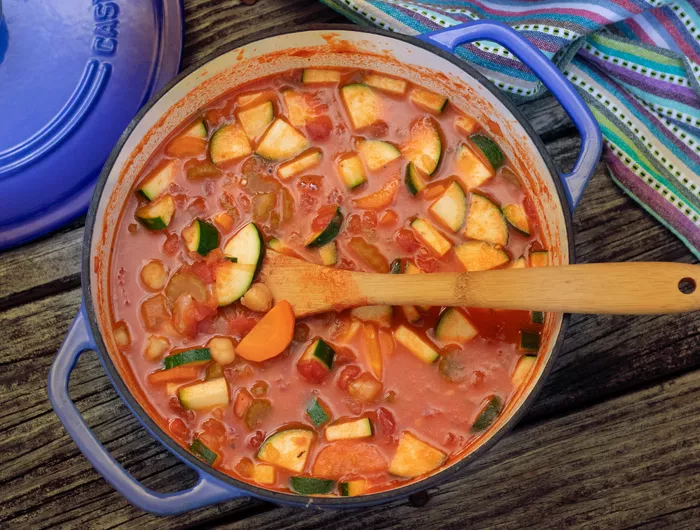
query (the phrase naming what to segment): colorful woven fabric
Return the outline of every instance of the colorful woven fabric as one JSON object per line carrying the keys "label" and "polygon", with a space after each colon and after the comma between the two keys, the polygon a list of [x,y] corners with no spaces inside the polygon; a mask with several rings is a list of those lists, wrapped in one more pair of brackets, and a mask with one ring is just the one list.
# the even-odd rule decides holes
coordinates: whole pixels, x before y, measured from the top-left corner
{"label": "colorful woven fabric", "polygon": [[[321,0],[357,23],[375,25],[388,30],[413,35],[434,31],[473,20],[490,19],[505,23],[519,31],[559,67],[585,99],[599,123],[605,140],[603,158],[615,183],[674,233],[700,258],[700,0],[678,0],[673,2],[630,0],[563,0],[555,1],[510,0],[457,1],[443,0],[406,1],[399,0]],[[470,63],[517,102],[540,97],[546,90],[527,67],[500,45],[485,40],[458,47],[456,55]]]}

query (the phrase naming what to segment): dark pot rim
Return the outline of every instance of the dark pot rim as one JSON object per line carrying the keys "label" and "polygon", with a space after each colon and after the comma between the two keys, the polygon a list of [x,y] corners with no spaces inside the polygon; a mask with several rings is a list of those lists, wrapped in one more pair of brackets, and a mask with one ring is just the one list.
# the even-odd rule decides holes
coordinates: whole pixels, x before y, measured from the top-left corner
{"label": "dark pot rim", "polygon": [[149,109],[174,86],[194,71],[217,57],[236,49],[262,39],[308,31],[327,31],[340,30],[377,35],[402,41],[424,49],[452,63],[473,77],[498,99],[523,127],[535,145],[552,176],[564,216],[571,264],[575,262],[572,218],[561,179],[543,143],[529,122],[510,100],[472,66],[428,43],[411,37],[379,29],[347,24],[310,24],[289,29],[259,32],[234,42],[181,72],[144,105],[128,126],[112,151],[99,176],[86,218],[81,278],[83,298],[91,331],[98,349],[97,353],[113,385],[122,399],[151,434],[179,459],[195,470],[211,476],[239,491],[256,498],[284,505],[331,507],[365,507],[403,498],[436,486],[452,478],[493,446],[516,425],[535,400],[549,374],[562,346],[570,316],[564,313],[561,328],[552,349],[552,353],[538,381],[513,415],[489,440],[448,467],[424,479],[396,488],[360,497],[313,497],[268,490],[237,479],[207,465],[174,441],[168,433],[161,428],[139,404],[119,374],[101,336],[93,305],[90,278],[90,253],[97,215],[97,208],[107,181],[116,160],[128,138]]}

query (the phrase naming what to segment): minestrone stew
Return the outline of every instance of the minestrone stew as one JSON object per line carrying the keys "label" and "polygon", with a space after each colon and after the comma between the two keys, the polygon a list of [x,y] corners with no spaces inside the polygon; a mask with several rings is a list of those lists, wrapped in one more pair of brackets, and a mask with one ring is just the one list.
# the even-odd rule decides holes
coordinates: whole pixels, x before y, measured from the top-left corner
{"label": "minestrone stew", "polygon": [[492,425],[534,366],[546,315],[534,312],[412,306],[372,306],[296,320],[288,302],[273,299],[270,289],[255,277],[267,249],[331,267],[387,274],[410,274],[548,265],[549,257],[531,201],[500,146],[479,123],[441,96],[402,80],[370,71],[310,69],[263,78],[231,92],[180,127],[155,154],[123,210],[111,258],[111,304],[115,339],[139,385],[173,438],[204,462],[237,478],[272,489],[307,495],[355,496],[393,488],[430,473],[459,457]]}

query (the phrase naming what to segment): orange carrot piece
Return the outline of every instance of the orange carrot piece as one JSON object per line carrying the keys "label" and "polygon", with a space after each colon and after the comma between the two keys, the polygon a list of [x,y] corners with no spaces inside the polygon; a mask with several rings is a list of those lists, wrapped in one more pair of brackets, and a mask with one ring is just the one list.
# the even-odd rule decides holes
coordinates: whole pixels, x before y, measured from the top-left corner
{"label": "orange carrot piece", "polygon": [[374,376],[381,382],[383,367],[382,354],[376,328],[371,324],[366,324],[363,326],[364,342],[367,356],[370,368]]}
{"label": "orange carrot piece", "polygon": [[384,226],[390,226],[395,224],[398,220],[398,215],[392,210],[388,210],[382,214],[379,220],[379,225]]}
{"label": "orange carrot piece", "polygon": [[215,216],[214,221],[223,231],[227,232],[231,230],[235,221],[233,217],[229,213],[223,212]]}
{"label": "orange carrot piece", "polygon": [[312,472],[314,476],[334,479],[338,479],[346,475],[370,475],[387,470],[387,464],[384,458],[374,444],[361,442],[339,441],[327,446],[319,452],[313,465]]}
{"label": "orange carrot piece", "polygon": [[390,356],[393,354],[395,347],[395,343],[393,335],[389,330],[379,329],[378,334],[379,341],[381,352],[383,356]]}
{"label": "orange carrot piece", "polygon": [[187,382],[199,378],[202,368],[205,363],[198,363],[194,364],[184,365],[169,369],[156,371],[149,374],[147,379],[150,384],[161,384],[171,382]]}
{"label": "orange carrot piece", "polygon": [[294,333],[295,317],[291,305],[285,300],[281,300],[265,315],[241,341],[236,349],[237,354],[246,359],[252,361],[261,362],[280,354],[290,344]]}
{"label": "orange carrot piece", "polygon": [[446,190],[446,186],[443,184],[438,184],[423,190],[423,198],[427,200],[437,197],[443,194]]}
{"label": "orange carrot piece", "polygon": [[384,208],[392,204],[399,188],[399,180],[393,180],[388,183],[380,190],[363,197],[353,200],[354,206],[365,209],[379,209]]}
{"label": "orange carrot piece", "polygon": [[201,155],[206,151],[207,145],[207,140],[203,138],[188,136],[180,136],[169,143],[164,152],[169,156],[176,157],[188,157]]}

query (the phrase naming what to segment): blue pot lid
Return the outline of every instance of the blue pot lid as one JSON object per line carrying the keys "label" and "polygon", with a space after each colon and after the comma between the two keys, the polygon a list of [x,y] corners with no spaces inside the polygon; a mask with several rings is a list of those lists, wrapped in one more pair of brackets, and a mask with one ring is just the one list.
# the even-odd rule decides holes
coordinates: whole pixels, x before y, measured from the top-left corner
{"label": "blue pot lid", "polygon": [[107,0],[44,2],[28,2],[24,0],[0,0],[0,250],[22,243],[52,231],[86,211],[102,166],[120,135],[141,106],[178,73],[182,44],[182,7],[179,0]]}

